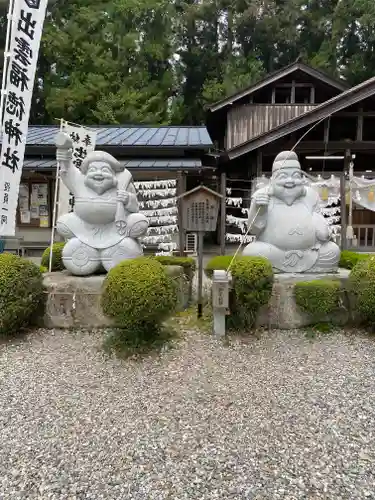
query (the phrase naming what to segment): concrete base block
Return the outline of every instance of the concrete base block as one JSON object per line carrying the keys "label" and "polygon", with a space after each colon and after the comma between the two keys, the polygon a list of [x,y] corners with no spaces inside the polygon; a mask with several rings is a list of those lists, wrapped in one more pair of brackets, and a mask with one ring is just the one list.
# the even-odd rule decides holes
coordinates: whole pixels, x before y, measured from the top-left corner
{"label": "concrete base block", "polygon": [[[303,281],[309,281],[321,279],[330,280],[340,280],[344,285],[349,277],[350,270],[340,269],[338,273],[328,274],[275,274],[272,296],[268,305],[262,308],[259,314],[257,322],[257,326],[266,326],[270,328],[291,329],[307,326],[317,321],[311,317],[299,309],[295,301],[294,294],[294,287],[296,283]],[[343,309],[332,314],[332,316],[320,319],[321,322],[331,322],[337,324],[345,324],[349,318],[349,314],[347,310]]]}
{"label": "concrete base block", "polygon": [[[112,321],[104,315],[101,306],[101,295],[103,285],[106,275],[96,275],[84,277],[74,276],[70,275],[67,271],[60,272],[46,273],[44,276],[44,284],[46,288],[47,296],[46,312],[44,318],[44,325],[48,328],[96,328],[107,327],[111,325]],[[167,272],[176,279],[178,286],[178,309],[181,310],[187,306],[190,300],[189,293],[189,283],[184,275],[182,267],[178,266],[166,266]]]}

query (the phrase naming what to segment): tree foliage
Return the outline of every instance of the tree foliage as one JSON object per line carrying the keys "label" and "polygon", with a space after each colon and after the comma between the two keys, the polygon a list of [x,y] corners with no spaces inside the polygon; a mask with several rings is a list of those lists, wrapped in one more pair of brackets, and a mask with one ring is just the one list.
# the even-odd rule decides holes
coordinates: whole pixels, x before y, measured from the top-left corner
{"label": "tree foliage", "polygon": [[[375,74],[375,2],[371,0],[110,0],[60,0],[50,4],[44,31],[38,66],[38,78],[35,86],[31,119],[31,123],[54,123],[54,119],[62,117],[73,122],[89,124],[125,124],[130,123],[163,124],[169,123],[200,124],[205,120],[204,106],[251,84],[266,74],[299,59],[332,75],[345,77],[350,84],[356,84]],[[5,44],[6,9],[0,0],[0,50]]]}

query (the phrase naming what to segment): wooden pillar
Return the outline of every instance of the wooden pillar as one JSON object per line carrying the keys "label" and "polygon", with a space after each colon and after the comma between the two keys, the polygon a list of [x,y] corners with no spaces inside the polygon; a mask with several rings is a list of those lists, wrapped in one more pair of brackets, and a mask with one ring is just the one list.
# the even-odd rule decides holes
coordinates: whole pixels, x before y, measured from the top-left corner
{"label": "wooden pillar", "polygon": [[324,141],[327,146],[329,141],[330,125],[330,119],[326,119],[324,122]]}
{"label": "wooden pillar", "polygon": [[315,88],[313,85],[310,89],[310,104],[315,104]]}
{"label": "wooden pillar", "polygon": [[363,108],[360,108],[359,113],[357,119],[357,132],[356,137],[357,141],[363,141],[363,118],[364,120],[363,112]]}
{"label": "wooden pillar", "polygon": [[340,198],[341,204],[340,202],[341,208],[341,249],[343,250],[347,249],[348,243],[346,238],[347,224],[347,218],[346,195],[346,191],[345,187],[346,183],[346,174],[349,170],[349,164],[351,160],[351,150],[345,150],[344,168],[340,178]]}
{"label": "wooden pillar", "polygon": [[261,177],[262,173],[262,151],[258,149],[257,152],[256,170],[256,177]]}
{"label": "wooden pillar", "polygon": [[[179,255],[184,257],[185,245],[185,236],[186,232],[182,228],[182,217],[181,204],[180,200],[177,201],[178,213],[178,217],[179,239]],[[185,192],[186,192],[186,175],[184,171],[179,171],[177,175],[177,195],[179,196]]]}
{"label": "wooden pillar", "polygon": [[340,176],[340,197],[341,219],[341,250],[345,250],[347,248],[346,231],[347,227],[346,206],[346,189],[345,191],[346,177],[345,172],[342,172]]}
{"label": "wooden pillar", "polygon": [[221,199],[220,216],[220,251],[221,255],[225,255],[225,246],[226,224],[226,173],[222,171],[220,178],[221,184],[220,189],[222,197]]}
{"label": "wooden pillar", "polygon": [[291,92],[291,104],[295,104],[295,96],[296,84],[295,80],[292,81]]}
{"label": "wooden pillar", "polygon": [[275,104],[276,93],[276,89],[274,86],[272,89],[271,99],[271,103],[274,104]]}

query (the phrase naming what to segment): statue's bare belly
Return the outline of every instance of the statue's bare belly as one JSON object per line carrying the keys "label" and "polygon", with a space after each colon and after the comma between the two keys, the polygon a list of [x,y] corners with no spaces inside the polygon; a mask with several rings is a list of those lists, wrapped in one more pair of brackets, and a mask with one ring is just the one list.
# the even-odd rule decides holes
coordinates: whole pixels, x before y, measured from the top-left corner
{"label": "statue's bare belly", "polygon": [[269,243],[285,251],[294,250],[304,250],[311,249],[316,243],[316,232],[311,211],[303,202],[296,203],[290,206],[275,202],[269,208],[266,229],[258,236],[258,241]]}

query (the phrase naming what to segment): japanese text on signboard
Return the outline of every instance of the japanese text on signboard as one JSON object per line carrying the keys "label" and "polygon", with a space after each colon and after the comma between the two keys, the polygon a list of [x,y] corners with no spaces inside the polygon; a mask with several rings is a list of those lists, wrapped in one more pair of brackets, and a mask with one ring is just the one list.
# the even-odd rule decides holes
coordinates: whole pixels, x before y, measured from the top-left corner
{"label": "japanese text on signboard", "polygon": [[[62,128],[64,132],[68,134],[72,140],[73,144],[73,163],[79,170],[84,159],[90,152],[94,151],[96,146],[97,132],[93,130],[82,127],[76,126],[63,122]],[[70,193],[64,184],[61,183],[59,193],[59,216],[74,210],[74,197],[72,193]]]}

